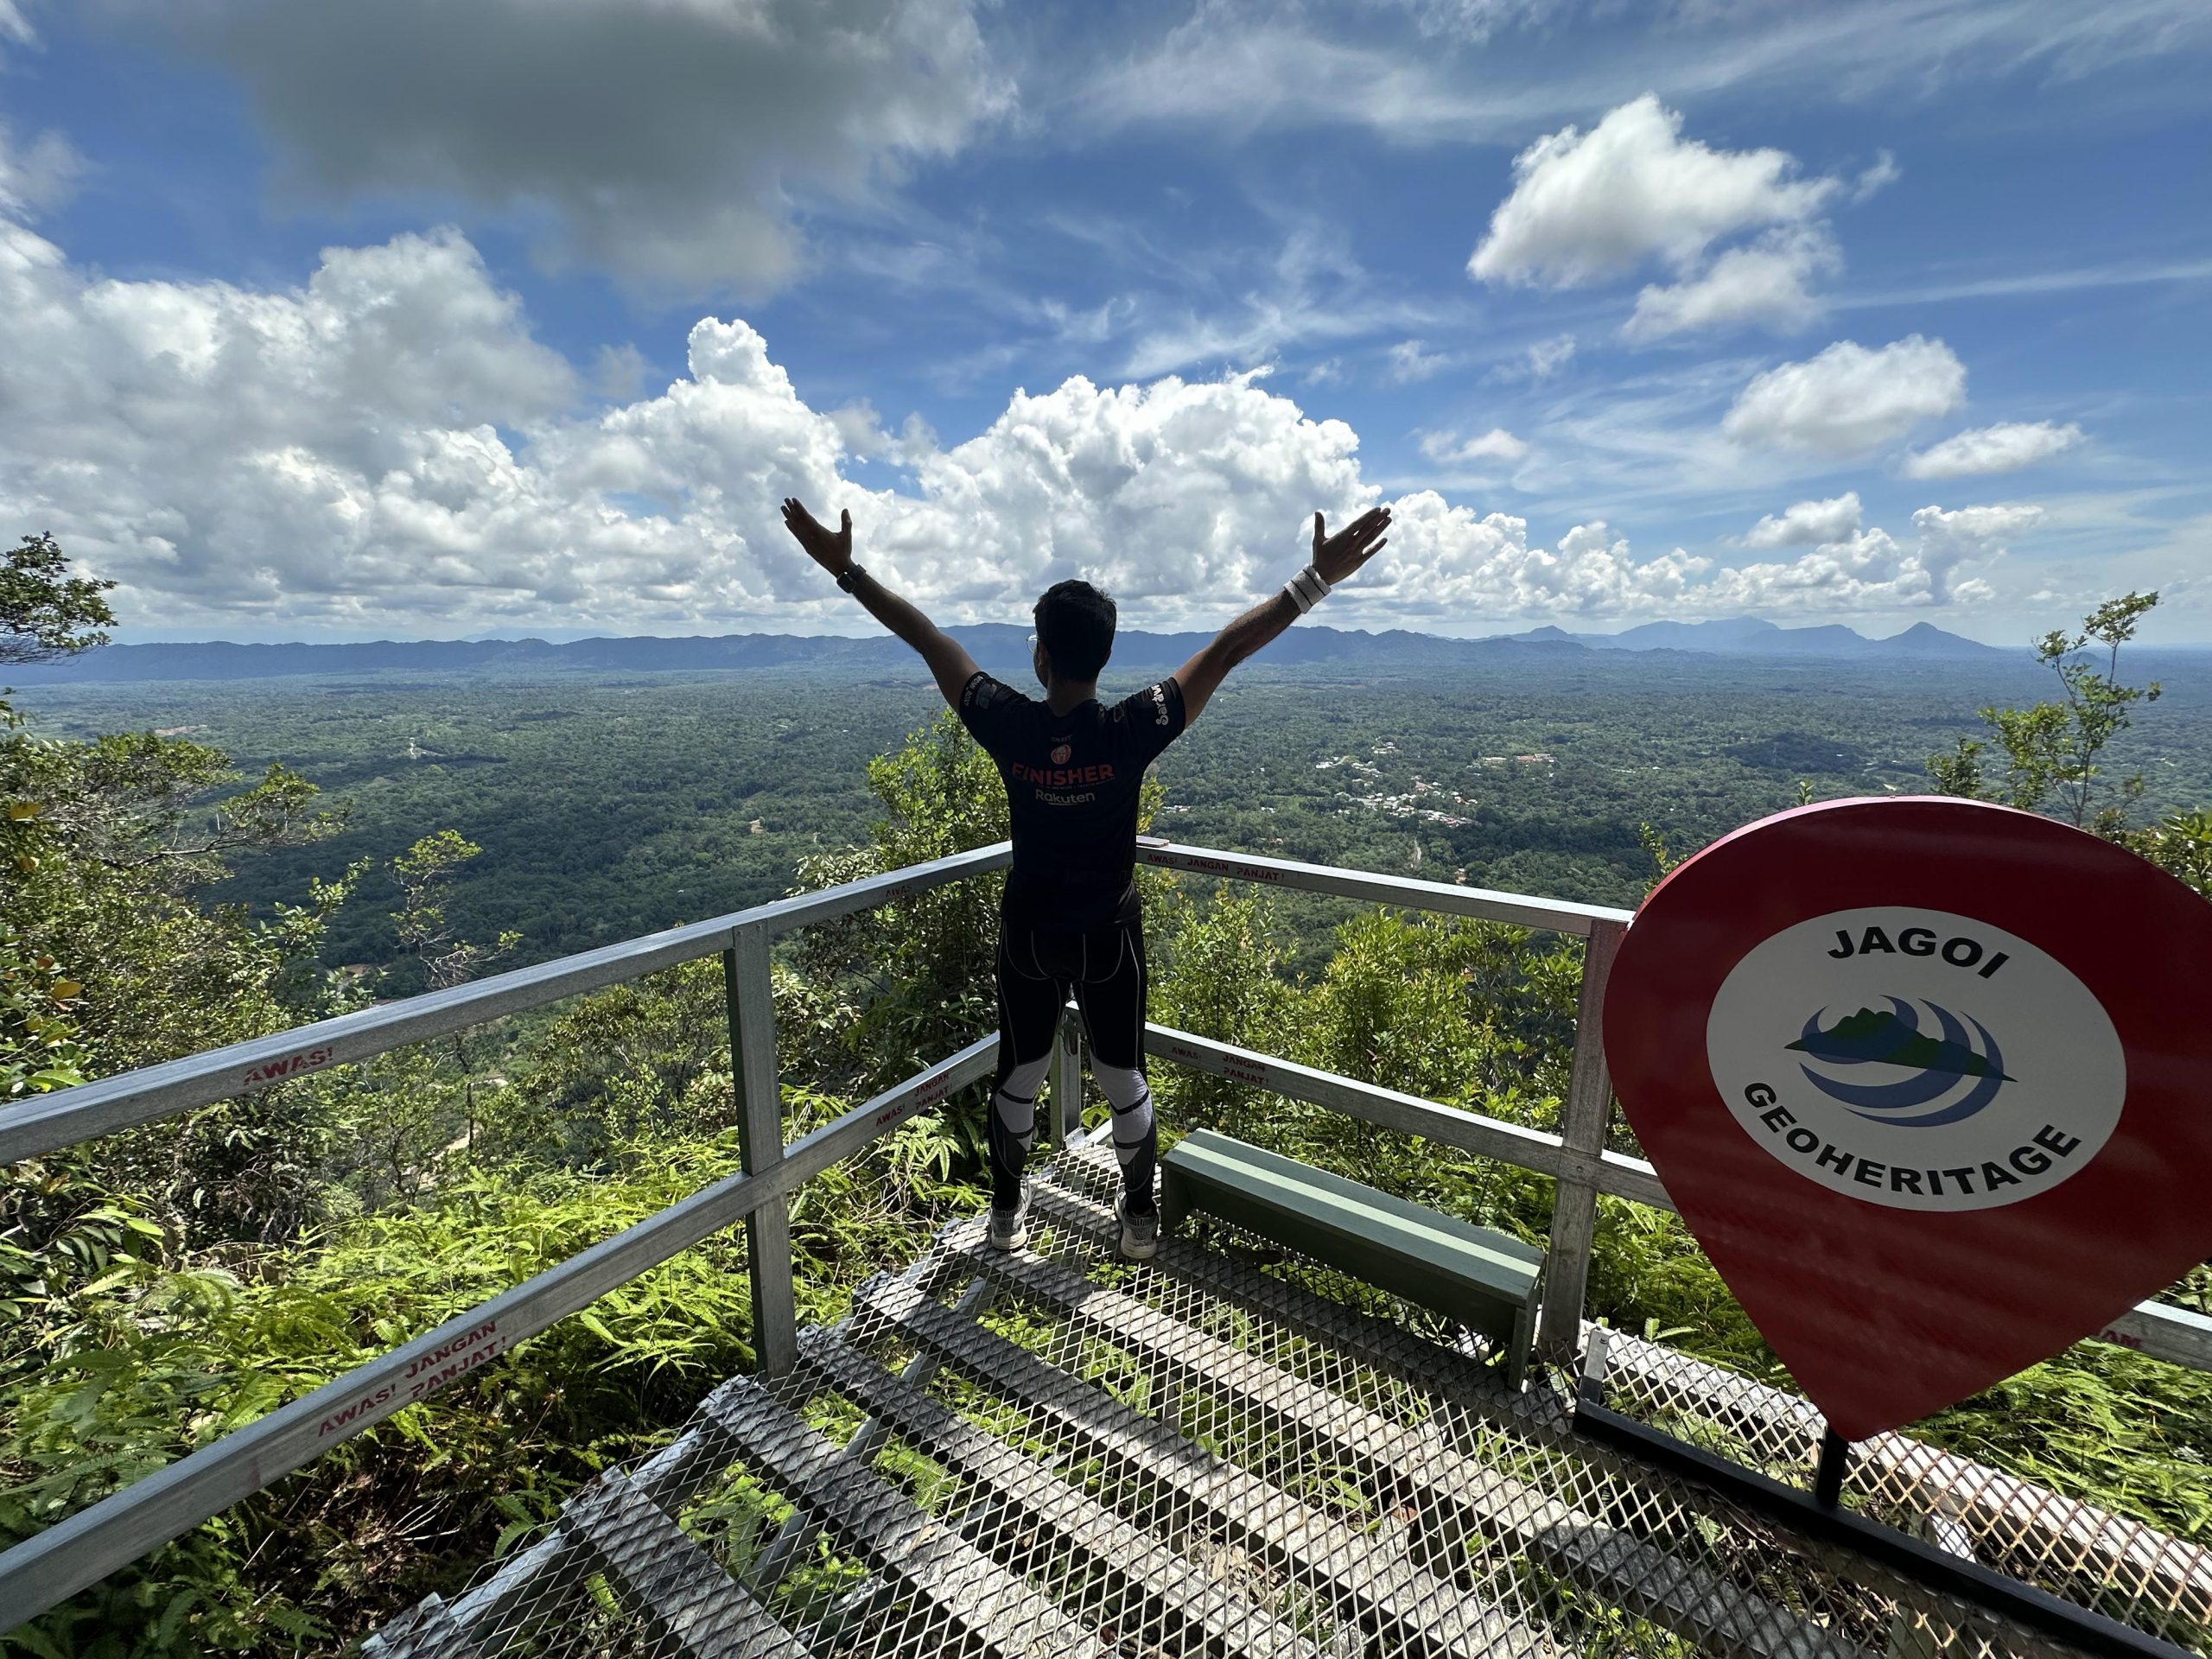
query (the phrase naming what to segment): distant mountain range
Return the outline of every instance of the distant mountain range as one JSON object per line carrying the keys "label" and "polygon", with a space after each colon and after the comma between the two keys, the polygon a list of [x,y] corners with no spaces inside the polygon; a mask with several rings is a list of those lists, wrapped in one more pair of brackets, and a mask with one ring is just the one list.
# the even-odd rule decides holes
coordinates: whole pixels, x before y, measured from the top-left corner
{"label": "distant mountain range", "polygon": [[[113,645],[56,662],[0,671],[0,682],[21,686],[66,683],[232,680],[310,675],[558,670],[601,672],[756,669],[805,666],[866,673],[905,671],[914,662],[907,649],[891,638],[744,634],[722,636],[596,638],[559,643],[537,639],[257,645],[225,642]],[[1920,624],[1888,639],[1871,639],[1841,625],[1789,629],[1749,617],[1703,623],[1654,622],[1618,634],[1571,633],[1552,626],[1477,639],[1457,639],[1399,630],[1375,633],[1308,626],[1295,629],[1268,647],[1263,661],[1273,665],[1324,664],[1355,670],[1445,667],[1538,652],[1560,660],[1590,652],[1675,651],[1748,657],[1922,659],[1997,658],[2018,656]],[[1151,633],[1130,629],[1116,640],[1116,667],[1174,667],[1197,651],[1210,636],[1203,632]],[[951,629],[988,670],[1027,677],[1028,629],[1009,624]]]}
{"label": "distant mountain range", "polygon": [[1571,643],[1598,650],[1644,651],[1667,649],[1732,655],[1840,657],[1983,658],[2018,654],[1965,639],[1923,621],[1886,639],[1868,637],[1840,624],[1787,629],[1765,620],[1746,617],[1694,623],[1660,621],[1641,625],[1618,634],[1574,633],[1548,626],[1504,637],[1522,643]]}

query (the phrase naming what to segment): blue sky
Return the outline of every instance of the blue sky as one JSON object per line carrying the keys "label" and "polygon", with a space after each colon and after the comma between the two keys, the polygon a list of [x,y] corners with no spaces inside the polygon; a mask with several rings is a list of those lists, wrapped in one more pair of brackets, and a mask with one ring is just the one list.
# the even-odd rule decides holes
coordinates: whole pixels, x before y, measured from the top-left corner
{"label": "blue sky", "polygon": [[1069,573],[1104,579],[1139,626],[1220,621],[1295,569],[1310,513],[1395,505],[1394,544],[1325,620],[1475,635],[1547,620],[1583,629],[1746,612],[1886,632],[1919,620],[2010,643],[2133,586],[2167,594],[2149,639],[2212,640],[2212,412],[2203,369],[2212,359],[2212,13],[2197,0],[1870,0],[1814,8],[1766,0],[1351,0],[1351,4],[1010,6],[947,0],[389,0],[375,7],[259,0],[0,2],[0,531],[49,529],[119,588],[126,638],[370,638],[490,632],[855,631],[862,620],[782,543],[772,506],[785,493],[855,511],[865,557],[946,620],[1020,619],[1037,588]]}

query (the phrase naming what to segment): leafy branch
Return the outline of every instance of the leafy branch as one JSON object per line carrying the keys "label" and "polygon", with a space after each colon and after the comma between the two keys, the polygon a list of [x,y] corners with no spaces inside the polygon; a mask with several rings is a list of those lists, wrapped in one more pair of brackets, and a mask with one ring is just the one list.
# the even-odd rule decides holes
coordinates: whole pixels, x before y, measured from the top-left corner
{"label": "leafy branch", "polygon": [[2096,607],[2076,632],[2052,631],[2037,643],[2037,661],[2054,672],[2061,683],[2062,697],[2019,709],[1986,707],[1980,711],[2004,759],[2002,784],[1993,784],[1984,770],[1989,744],[1980,739],[1961,739],[1952,753],[1930,756],[1928,767],[1940,792],[1974,798],[1995,798],[2023,810],[2039,810],[2116,841],[2125,835],[2127,811],[2144,791],[2140,775],[2107,781],[2103,758],[2107,747],[2131,725],[2134,706],[2158,699],[2160,684],[2129,685],[2119,677],[2120,649],[2134,638],[2141,619],[2158,604],[2158,594],[2132,592]]}

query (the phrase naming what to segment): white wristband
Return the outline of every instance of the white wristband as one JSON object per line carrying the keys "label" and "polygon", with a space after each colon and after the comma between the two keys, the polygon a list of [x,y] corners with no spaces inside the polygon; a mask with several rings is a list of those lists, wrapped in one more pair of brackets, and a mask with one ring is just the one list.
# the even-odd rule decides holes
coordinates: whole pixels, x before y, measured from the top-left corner
{"label": "white wristband", "polygon": [[1295,575],[1286,586],[1285,592],[1290,596],[1301,615],[1309,612],[1314,604],[1331,591],[1330,586],[1319,575],[1313,566],[1309,565]]}

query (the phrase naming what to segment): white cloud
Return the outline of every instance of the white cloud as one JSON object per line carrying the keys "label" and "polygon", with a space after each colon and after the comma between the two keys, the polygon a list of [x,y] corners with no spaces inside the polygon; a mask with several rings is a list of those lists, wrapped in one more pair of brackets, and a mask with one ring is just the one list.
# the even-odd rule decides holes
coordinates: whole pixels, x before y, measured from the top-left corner
{"label": "white cloud", "polygon": [[[403,237],[379,247],[331,250],[303,289],[260,293],[223,283],[94,280],[71,269],[55,247],[22,226],[0,219],[0,314],[10,318],[10,348],[0,357],[0,521],[52,529],[93,563],[130,585],[123,598],[135,620],[160,626],[181,612],[333,618],[359,604],[429,620],[499,586],[537,591],[562,581],[531,497],[536,488],[493,430],[549,420],[571,402],[575,379],[565,361],[531,340],[518,302],[493,287],[474,249],[454,232]],[[588,525],[569,522],[557,531],[580,552]]]}
{"label": "white cloud", "polygon": [[1564,334],[1531,344],[1525,356],[1526,376],[1532,383],[1541,382],[1564,369],[1572,360],[1577,350],[1577,340],[1573,334]]}
{"label": "white cloud", "polygon": [[1903,169],[1891,152],[1885,149],[1878,152],[1876,161],[1862,171],[1852,185],[1850,199],[1854,205],[1864,202],[1902,176]]}
{"label": "white cloud", "polygon": [[1390,378],[1397,383],[1414,383],[1432,378],[1452,361],[1447,355],[1427,352],[1425,342],[1419,339],[1408,339],[1390,347],[1388,353]]}
{"label": "white cloud", "polygon": [[[41,134],[26,148],[17,146],[5,121],[0,119],[0,213],[19,219],[30,219],[67,200],[83,169],[82,157],[60,134],[50,131]],[[0,10],[0,32],[4,32],[7,13]]]}
{"label": "white cloud", "polygon": [[1904,475],[1920,480],[2011,473],[2044,461],[2081,442],[2084,434],[2076,423],[2009,423],[1965,430],[1904,459]]}
{"label": "white cloud", "polygon": [[1745,545],[1756,549],[1842,542],[1859,534],[1862,520],[1862,505],[1856,491],[1835,498],[1797,502],[1778,515],[1764,516],[1744,537]]}
{"label": "white cloud", "polygon": [[[1236,297],[1205,313],[1186,310],[1178,318],[1152,316],[1149,304],[1129,308],[1135,327],[1118,373],[1143,380],[1166,373],[1271,362],[1289,353],[1408,334],[1438,320],[1439,307],[1382,290],[1364,271],[1343,232],[1308,221],[1293,223],[1281,246],[1255,269],[1241,257],[1222,266],[1192,264],[1171,258],[1149,260],[1148,277],[1164,262],[1185,291],[1234,290]],[[1449,358],[1425,361],[1423,340],[1402,340],[1396,354],[1416,369],[1440,367]],[[1123,236],[1117,228],[1096,244],[1107,258],[1127,256],[1126,241],[1142,238],[1141,230]],[[1085,228],[1069,225],[1070,234],[1085,236]]]}
{"label": "white cloud", "polygon": [[1676,334],[1754,324],[1776,333],[1796,332],[1821,316],[1826,305],[1808,286],[1815,275],[1835,270],[1840,264],[1833,239],[1820,226],[1804,226],[1771,233],[1753,244],[1721,251],[1698,276],[1677,284],[1644,287],[1621,334],[1633,343],[1645,343]]}
{"label": "white cloud", "polygon": [[1408,621],[1465,632],[1488,620],[1534,615],[1649,614],[1699,605],[1697,579],[1710,568],[1708,561],[1677,550],[1640,563],[1603,522],[1575,526],[1552,549],[1530,545],[1525,519],[1497,512],[1484,516],[1425,489],[1396,499],[1389,546],[1361,575],[1357,592]]}
{"label": "white cloud", "polygon": [[[912,418],[893,439],[868,407],[811,408],[749,324],[707,317],[691,329],[684,371],[662,391],[587,413],[572,366],[535,340],[518,301],[494,286],[472,245],[453,231],[327,252],[304,285],[267,292],[223,283],[99,280],[22,225],[0,218],[0,313],[11,320],[11,351],[0,359],[0,521],[52,529],[89,569],[122,582],[115,600],[130,628],[282,639],[333,632],[442,633],[553,626],[677,632],[855,627],[855,613],[784,535],[775,505],[786,494],[853,513],[871,565],[949,621],[1017,615],[1042,585],[1081,572],[1121,593],[1132,623],[1168,628],[1217,623],[1294,566],[1313,510],[1337,523],[1384,498],[1361,474],[1357,435],[1342,421],[1313,419],[1253,373],[1114,387],[1072,378],[1045,394],[1020,393],[976,435],[949,446]],[[1928,510],[1920,550],[1818,548],[1801,560],[1730,573],[1681,550],[1640,560],[1615,530],[1586,523],[1546,547],[1519,518],[1480,512],[1424,489],[1399,497],[1391,545],[1331,607],[1340,624],[1477,630],[1495,616],[1694,613],[1764,603],[1841,608],[1878,593],[1904,603],[1941,603],[1945,576],[2024,526],[2030,509]],[[1513,461],[1522,441],[1499,429],[1451,445],[1464,457]],[[848,478],[870,454],[894,458],[908,481],[871,490]]]}
{"label": "white cloud", "polygon": [[803,256],[791,212],[810,199],[859,197],[915,162],[957,151],[980,124],[1010,107],[1011,91],[988,56],[971,0],[661,0],[648,5],[628,0],[382,0],[376,5],[268,4],[260,0],[207,0],[181,8],[161,0],[105,0],[128,28],[168,29],[238,79],[274,141],[287,188],[348,200],[423,190],[556,226],[545,251],[555,261],[587,261],[652,293],[766,292],[791,277]]}
{"label": "white cloud", "polygon": [[1986,597],[1990,591],[1986,583],[1961,583],[1947,592],[1951,573],[1961,565],[1977,564],[2001,556],[2009,543],[2035,529],[2044,519],[2044,509],[2031,505],[2002,504],[1947,511],[1933,505],[1916,511],[1912,523],[1920,535],[1919,558],[1929,575],[1936,601],[1967,595],[1971,586],[1976,589],[1972,597]]}
{"label": "white cloud", "polygon": [[1681,137],[1681,117],[1648,93],[1613,110],[1586,134],[1572,125],[1535,142],[1515,159],[1515,189],[1494,212],[1487,234],[1468,261],[1470,275],[1487,282],[1575,287],[1624,276],[1653,258],[1687,270],[1716,240],[1742,231],[1807,221],[1839,188],[1832,178],[1797,178],[1795,158],[1777,149],[1725,152]]}
{"label": "white cloud", "polygon": [[[1995,588],[1980,575],[1957,579],[1961,568],[1987,564],[2002,556],[2011,541],[2033,529],[2042,520],[2042,509],[2023,505],[1946,510],[1929,505],[1913,514],[1916,541],[1906,546],[1879,528],[1856,530],[1789,562],[1755,563],[1719,571],[1700,595],[1713,608],[1765,612],[1847,612],[1980,604],[1994,597]],[[1833,502],[1802,506],[1834,506]]]}
{"label": "white cloud", "polygon": [[1494,427],[1487,432],[1463,441],[1455,431],[1432,431],[1421,433],[1418,442],[1422,454],[1439,464],[1500,462],[1510,464],[1519,461],[1529,453],[1529,444],[1502,428]]}
{"label": "white cloud", "polygon": [[[1741,87],[1758,103],[1860,110],[1936,98],[1961,84],[2060,84],[2130,67],[2126,92],[2130,107],[2196,111],[2212,33],[2212,11],[2197,0],[2134,0],[2099,7],[2069,0],[1858,0],[1851,5],[1788,4],[1764,1],[1624,6],[1617,0],[1526,8],[1533,16],[1594,15],[1605,27],[1576,29],[1565,72],[1531,73],[1528,57],[1434,48],[1407,30],[1393,35],[1369,16],[1314,5],[1202,3],[1171,30],[1147,32],[1133,49],[1083,56],[1065,87],[1044,86],[1030,101],[1081,131],[1148,130],[1173,124],[1235,133],[1356,127],[1399,143],[1503,143],[1655,89],[1662,97],[1704,100]],[[1448,15],[1451,0],[1412,0],[1423,10]]]}
{"label": "white cloud", "polygon": [[1960,405],[1965,396],[1965,368],[1946,344],[1916,334],[1872,351],[1849,340],[1838,341],[1812,359],[1765,371],[1745,386],[1723,419],[1722,430],[1730,439],[1755,447],[1798,448],[1835,456],[1859,455],[1904,435],[1917,422],[1947,414]]}
{"label": "white cloud", "polygon": [[1532,342],[1519,354],[1492,365],[1482,377],[1485,383],[1538,385],[1563,372],[1575,359],[1579,340],[1570,333]]}
{"label": "white cloud", "polygon": [[1558,0],[1364,0],[1369,10],[1409,15],[1421,35],[1469,44],[1482,44],[1499,29],[1541,22],[1560,9]]}

